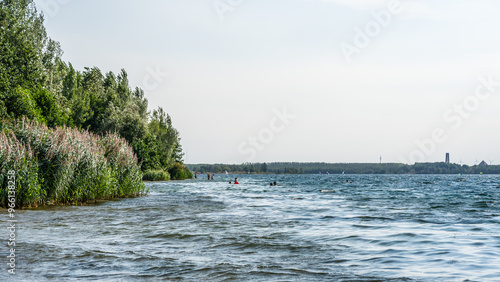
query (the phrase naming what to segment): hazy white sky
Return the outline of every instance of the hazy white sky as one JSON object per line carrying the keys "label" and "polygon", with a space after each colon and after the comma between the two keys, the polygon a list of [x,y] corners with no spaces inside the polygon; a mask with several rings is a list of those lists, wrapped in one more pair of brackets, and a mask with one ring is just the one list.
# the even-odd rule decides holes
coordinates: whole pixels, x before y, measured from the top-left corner
{"label": "hazy white sky", "polygon": [[45,12],[49,36],[61,43],[65,59],[81,70],[85,67],[97,66],[104,72],[126,69],[132,86],[144,87],[151,109],[161,106],[171,115],[175,126],[180,132],[188,163],[225,163],[291,161],[351,162],[378,162],[381,154],[383,162],[443,161],[446,152],[450,152],[452,162],[474,164],[477,159],[500,164],[500,129],[500,39],[498,35],[500,2],[484,0],[399,1],[383,0],[149,0],[145,1],[119,0],[37,0],[38,9]]}

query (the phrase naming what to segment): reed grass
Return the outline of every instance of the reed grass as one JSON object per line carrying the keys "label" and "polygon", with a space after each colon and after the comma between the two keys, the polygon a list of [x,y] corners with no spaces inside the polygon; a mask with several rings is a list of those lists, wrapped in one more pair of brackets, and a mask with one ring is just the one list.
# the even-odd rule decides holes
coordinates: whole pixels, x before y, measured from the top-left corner
{"label": "reed grass", "polygon": [[24,118],[18,121],[4,122],[0,135],[0,205],[5,207],[7,203],[7,172],[11,170],[15,171],[17,179],[16,188],[16,206],[21,207],[32,207],[47,204],[77,204],[100,199],[107,199],[142,195],[147,193],[145,186],[142,182],[142,174],[136,157],[128,143],[116,134],[107,134],[104,138],[88,132],[66,127],[50,128],[40,123]]}

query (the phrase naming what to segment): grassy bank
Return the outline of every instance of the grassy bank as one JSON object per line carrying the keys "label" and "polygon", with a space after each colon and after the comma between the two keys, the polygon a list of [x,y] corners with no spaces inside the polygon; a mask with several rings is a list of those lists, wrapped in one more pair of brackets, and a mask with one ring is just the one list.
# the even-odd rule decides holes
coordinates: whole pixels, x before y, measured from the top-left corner
{"label": "grassy bank", "polygon": [[0,206],[6,207],[8,198],[8,171],[14,171],[16,179],[15,188],[16,204],[17,208],[28,207],[34,207],[47,204],[76,204],[94,200],[135,196],[147,193],[145,186],[142,182],[142,175],[137,158],[132,149],[126,141],[115,134],[108,134],[103,137],[84,131],[80,131],[74,128],[60,127],[52,129],[40,123],[24,119],[12,122],[4,121],[0,129]]}

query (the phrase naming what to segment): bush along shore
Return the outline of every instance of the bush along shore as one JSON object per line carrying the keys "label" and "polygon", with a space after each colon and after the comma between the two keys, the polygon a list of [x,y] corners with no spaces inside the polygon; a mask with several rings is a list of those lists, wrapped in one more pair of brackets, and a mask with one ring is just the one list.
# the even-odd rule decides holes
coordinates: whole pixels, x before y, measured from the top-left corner
{"label": "bush along shore", "polygon": [[146,170],[143,175],[143,181],[159,181],[178,180],[182,180],[189,179],[193,178],[193,174],[186,165],[178,162],[171,165],[170,169],[164,170]]}
{"label": "bush along shore", "polygon": [[15,121],[3,121],[0,129],[0,206],[4,208],[8,206],[9,187],[12,191],[12,182],[9,184],[9,176],[13,175],[15,179],[15,203],[17,208],[30,207],[35,207],[48,204],[81,204],[92,201],[144,195],[148,192],[142,180],[142,172],[136,156],[126,140],[115,134],[108,134],[102,137],[89,132],[67,127],[50,128],[43,124],[25,118]]}

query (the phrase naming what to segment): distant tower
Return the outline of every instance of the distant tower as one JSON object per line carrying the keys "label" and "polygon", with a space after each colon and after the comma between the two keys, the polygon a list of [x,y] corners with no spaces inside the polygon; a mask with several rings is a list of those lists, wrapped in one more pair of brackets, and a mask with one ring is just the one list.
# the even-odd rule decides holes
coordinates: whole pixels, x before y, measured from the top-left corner
{"label": "distant tower", "polygon": [[448,164],[450,163],[450,154],[448,153],[446,153],[445,163]]}

